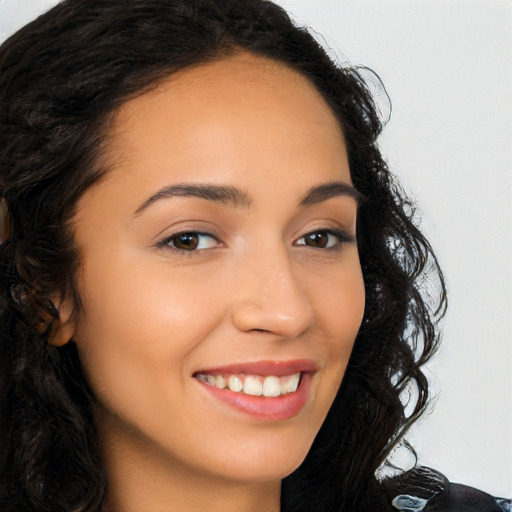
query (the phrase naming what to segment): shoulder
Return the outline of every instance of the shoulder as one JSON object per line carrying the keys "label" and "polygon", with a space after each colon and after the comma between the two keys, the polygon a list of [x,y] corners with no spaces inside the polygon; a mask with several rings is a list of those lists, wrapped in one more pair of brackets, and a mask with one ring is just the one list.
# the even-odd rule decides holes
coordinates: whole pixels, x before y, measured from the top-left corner
{"label": "shoulder", "polygon": [[495,497],[487,493],[465,485],[449,482],[443,475],[428,468],[417,468],[411,472],[407,473],[400,478],[394,479],[385,485],[391,498],[392,510],[404,512],[512,512],[512,500]]}

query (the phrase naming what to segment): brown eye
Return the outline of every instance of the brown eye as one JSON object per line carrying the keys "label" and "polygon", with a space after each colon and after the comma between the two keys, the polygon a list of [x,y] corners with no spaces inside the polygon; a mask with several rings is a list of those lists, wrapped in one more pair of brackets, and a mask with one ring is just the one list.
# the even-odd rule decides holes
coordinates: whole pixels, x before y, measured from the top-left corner
{"label": "brown eye", "polygon": [[164,247],[170,248],[181,252],[185,251],[189,252],[198,251],[205,249],[210,249],[219,246],[220,242],[215,236],[206,233],[194,232],[182,232],[171,236],[163,240],[158,245],[163,248]]}
{"label": "brown eye", "polygon": [[300,238],[295,243],[296,246],[305,246],[320,249],[336,249],[341,248],[344,243],[356,241],[345,232],[337,229],[325,229],[308,233]]}
{"label": "brown eye", "polygon": [[199,238],[198,234],[194,233],[184,233],[179,235],[172,240],[172,243],[176,249],[188,251],[194,250],[198,247],[199,243]]}
{"label": "brown eye", "polygon": [[312,246],[310,247],[324,248],[328,245],[329,239],[329,233],[322,231],[311,233],[304,237],[305,245]]}

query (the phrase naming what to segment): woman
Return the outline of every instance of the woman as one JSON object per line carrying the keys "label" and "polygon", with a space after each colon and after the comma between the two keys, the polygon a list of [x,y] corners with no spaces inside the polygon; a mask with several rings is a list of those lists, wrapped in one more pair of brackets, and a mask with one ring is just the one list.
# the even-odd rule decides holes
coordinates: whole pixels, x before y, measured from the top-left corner
{"label": "woman", "polygon": [[[295,28],[282,10],[265,1],[67,1],[18,32],[3,45],[0,62],[1,150],[1,192],[6,220],[2,247],[2,428],[2,510],[243,510],[422,510],[462,507],[473,491],[462,491],[431,470],[420,469],[384,483],[377,482],[374,473],[426,406],[429,391],[421,368],[438,345],[436,322],[445,308],[443,279],[429,245],[407,215],[410,205],[393,182],[375,143],[381,127],[369,92],[355,69],[337,69],[306,31]],[[427,302],[419,283],[429,265],[441,283],[437,301]],[[477,492],[480,510],[505,510],[506,503]],[[399,398],[411,383],[417,390],[417,401],[407,414]]]}

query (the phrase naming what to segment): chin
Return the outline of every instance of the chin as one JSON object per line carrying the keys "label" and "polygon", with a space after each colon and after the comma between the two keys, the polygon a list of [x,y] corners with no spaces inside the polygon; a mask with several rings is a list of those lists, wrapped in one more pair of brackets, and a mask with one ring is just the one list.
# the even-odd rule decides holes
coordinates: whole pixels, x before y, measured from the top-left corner
{"label": "chin", "polygon": [[256,463],[242,464],[232,468],[232,471],[226,472],[225,477],[229,480],[247,483],[267,482],[272,481],[282,480],[291,474],[300,466],[304,459],[304,456],[297,460],[282,460],[277,463],[273,461],[264,461],[261,463]]}
{"label": "chin", "polygon": [[[255,443],[251,446],[241,446],[230,450],[231,454],[237,456],[225,457],[229,452],[225,453],[223,457],[218,457],[216,461],[219,466],[218,470],[229,480],[248,482],[260,482],[281,480],[291,474],[301,465],[310,449],[310,444],[305,446],[302,439],[300,445],[292,445],[288,442],[274,443]],[[212,459],[210,462],[215,463]]]}

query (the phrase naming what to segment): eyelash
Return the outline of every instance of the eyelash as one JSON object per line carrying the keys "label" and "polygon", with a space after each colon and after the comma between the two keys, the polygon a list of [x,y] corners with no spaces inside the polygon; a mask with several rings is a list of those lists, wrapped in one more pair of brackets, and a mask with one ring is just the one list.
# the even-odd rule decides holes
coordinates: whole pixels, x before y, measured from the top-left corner
{"label": "eyelash", "polygon": [[182,237],[186,235],[195,235],[201,237],[208,237],[214,240],[218,244],[222,242],[217,237],[211,233],[190,230],[186,230],[174,234],[161,240],[157,245],[158,248],[167,249],[171,250],[181,255],[186,255],[192,256],[193,253],[200,252],[205,249],[199,249],[195,248],[191,250],[187,250],[181,249],[172,245],[175,241]]}
{"label": "eyelash", "polygon": [[[322,249],[328,251],[333,251],[340,250],[344,244],[355,242],[355,238],[342,229],[326,228],[312,231],[307,233],[298,239],[293,245],[298,246],[309,247],[313,249]],[[222,242],[212,233],[189,230],[185,230],[174,234],[161,240],[157,245],[158,248],[169,249],[178,254],[191,256],[195,253],[199,253],[205,250],[205,248],[202,249],[194,248],[190,250],[181,249],[172,245],[178,239],[186,235],[193,235],[201,237],[208,237],[214,240],[218,244]],[[319,247],[309,246],[305,243],[297,243],[298,241],[317,234],[323,234],[337,239],[334,245],[327,247]]]}
{"label": "eyelash", "polygon": [[[316,249],[321,249],[333,251],[340,250],[344,244],[349,243],[355,242],[355,238],[343,230],[334,228],[327,228],[325,229],[320,229],[307,233],[298,239],[299,240],[303,239],[310,236],[317,234],[324,234],[337,239],[334,246],[328,247],[320,247],[308,246]],[[309,247],[305,244],[298,244],[295,241],[295,245],[304,246]]]}

